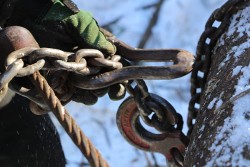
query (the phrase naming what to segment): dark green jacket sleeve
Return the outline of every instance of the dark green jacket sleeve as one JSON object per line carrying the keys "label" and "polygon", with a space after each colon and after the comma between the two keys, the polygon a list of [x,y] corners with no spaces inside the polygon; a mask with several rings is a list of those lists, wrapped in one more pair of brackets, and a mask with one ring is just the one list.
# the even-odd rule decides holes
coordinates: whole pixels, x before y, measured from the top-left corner
{"label": "dark green jacket sleeve", "polygon": [[97,23],[90,13],[82,10],[77,13],[75,13],[68,8],[59,0],[57,0],[51,8],[43,19],[43,21],[60,21],[72,29],[75,29],[71,31],[73,32],[76,31],[79,36],[85,44],[91,48],[94,48],[103,51],[108,54],[112,54],[111,55],[115,54],[116,50],[115,46],[109,41],[106,38],[102,32],[101,32]]}

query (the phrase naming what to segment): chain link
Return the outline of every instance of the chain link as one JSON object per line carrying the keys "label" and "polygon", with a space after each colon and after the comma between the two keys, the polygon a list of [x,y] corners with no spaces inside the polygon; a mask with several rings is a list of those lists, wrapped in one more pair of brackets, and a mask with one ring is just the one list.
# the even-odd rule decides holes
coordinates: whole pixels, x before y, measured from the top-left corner
{"label": "chain link", "polygon": [[[13,52],[7,57],[6,66],[7,70],[0,79],[0,83],[4,86],[8,84],[13,78],[17,76],[21,77],[28,76],[40,70],[47,70],[48,73],[52,72],[51,76],[57,76],[61,77],[60,81],[52,84],[60,99],[60,101],[67,102],[72,97],[74,91],[69,91],[62,87],[67,84],[67,77],[68,73],[65,74],[63,71],[73,71],[79,74],[86,75],[95,74],[88,70],[84,70],[91,65],[95,68],[96,67],[105,67],[109,70],[122,68],[122,65],[119,61],[121,57],[115,55],[105,59],[102,53],[96,50],[80,50],[74,54],[73,53],[65,52],[56,49],[44,48],[24,48]],[[183,123],[182,118],[166,100],[159,96],[149,93],[146,85],[143,80],[136,80],[137,85],[134,89],[132,86],[127,86],[132,95],[133,95],[138,107],[141,116],[146,123],[161,132],[173,132],[182,130]],[[48,107],[41,98],[37,96],[37,92],[30,88],[26,88],[19,85],[13,85],[18,87],[16,92],[28,98],[32,101],[30,104],[31,111],[35,114],[44,114],[49,110]],[[30,62],[36,62],[27,66],[24,66]],[[124,84],[129,85],[125,80]],[[53,77],[56,81],[58,77]],[[85,71],[91,72],[86,74]],[[174,75],[171,77],[178,77]],[[55,68],[57,72],[54,72]],[[63,96],[67,94],[67,97]],[[45,79],[41,79],[41,81]]]}
{"label": "chain link", "polygon": [[[181,131],[183,127],[183,123],[182,116],[176,112],[169,102],[157,95],[148,92],[148,88],[144,80],[140,79],[141,75],[144,74],[144,78],[155,79],[155,75],[164,79],[170,79],[182,76],[189,72],[193,62],[192,55],[186,52],[179,50],[137,50],[127,47],[120,42],[114,39],[114,42],[123,58],[130,60],[174,60],[175,65],[168,67],[162,67],[164,76],[158,76],[159,71],[156,67],[136,68],[123,68],[120,56],[116,55],[105,57],[100,51],[92,49],[82,49],[74,53],[48,48],[24,48],[13,52],[7,57],[6,64],[6,72],[0,78],[0,89],[4,90],[11,80],[15,77],[23,77],[33,74],[33,80],[37,79],[33,73],[40,70],[47,70],[47,74],[52,86],[60,100],[57,100],[58,104],[61,101],[66,103],[74,97],[76,90],[81,96],[77,100],[84,98],[83,94],[89,98],[93,95],[92,99],[85,103],[92,104],[97,101],[97,97],[104,95],[109,91],[105,86],[109,86],[119,82],[118,89],[125,88],[133,97],[139,112],[140,116],[145,123],[161,132],[170,132]],[[247,2],[247,0],[229,0],[220,8],[214,11],[208,20],[205,26],[205,30],[202,34],[198,43],[196,57],[191,77],[191,99],[189,104],[188,123],[189,130],[188,135],[191,134],[196,118],[200,109],[200,104],[211,62],[211,57],[213,49],[216,44],[218,39],[229,25],[231,16],[235,11],[239,10],[239,6]],[[43,113],[47,106],[41,102],[41,97],[36,96],[36,91],[19,85],[17,92],[33,101],[31,108],[35,111],[39,110],[39,114]],[[105,87],[94,87],[91,81],[90,87],[86,87],[86,81],[83,86],[75,87],[69,83],[68,78],[69,72],[76,74],[75,80],[80,79],[98,82],[102,83]],[[182,151],[177,148],[173,148],[171,153],[176,165],[183,166],[183,158]],[[128,75],[121,76],[121,74],[128,74],[137,75],[139,68],[143,71],[135,79]],[[137,85],[133,88],[129,82],[123,80],[134,79]],[[93,164],[99,164],[92,157]],[[113,70],[112,73],[101,73]],[[92,76],[89,79],[81,76]],[[116,94],[110,94],[111,97],[116,97]],[[115,76],[108,81],[110,76]],[[94,90],[84,90],[89,88]],[[60,112],[65,114],[65,111]],[[84,154],[87,151],[83,150]],[[168,54],[171,56],[164,56]]]}
{"label": "chain link", "polygon": [[25,61],[31,62],[35,62],[35,63],[22,68],[21,71],[18,71],[17,76],[21,77],[30,75],[34,73],[34,70],[38,71],[39,70],[54,70],[52,69],[71,71],[79,74],[86,75],[96,74],[100,71],[100,67],[110,69],[118,69],[122,68],[122,64],[119,62],[120,58],[119,56],[115,55],[111,57],[105,58],[103,54],[99,50],[91,49],[83,49],[79,50],[75,53],[65,52],[57,49],[47,48],[37,48],[27,47],[13,52],[7,57],[6,64],[7,67],[16,61],[24,58],[28,57]]}
{"label": "chain link", "polygon": [[202,34],[198,43],[196,54],[196,58],[191,76],[191,99],[189,103],[189,110],[187,123],[189,128],[188,135],[189,137],[192,132],[195,122],[196,118],[200,109],[200,104],[205,85],[210,67],[211,61],[211,56],[214,48],[218,40],[218,39],[229,25],[231,16],[238,10],[241,5],[248,2],[247,0],[229,0],[220,8],[214,11],[206,23],[204,32]]}
{"label": "chain link", "polygon": [[[60,99],[63,104],[65,104],[71,100],[75,90],[76,90],[67,80],[68,72],[72,72],[77,73],[82,75],[93,75],[98,73],[102,70],[111,70],[118,69],[122,68],[122,63],[119,62],[121,57],[116,55],[105,58],[105,57],[99,50],[91,49],[81,49],[75,53],[65,52],[57,49],[47,48],[43,48],[25,47],[27,48],[20,49],[9,54],[6,60],[6,72],[0,76],[0,89],[4,92],[3,90],[14,77],[23,77],[28,76],[32,74],[36,71],[43,70],[47,70],[46,74],[47,78],[51,79],[50,83]],[[29,98],[39,104],[40,98],[35,98],[30,96],[31,94],[34,95],[33,91],[26,87],[21,85],[10,86],[19,94]],[[13,81],[12,84],[21,84]],[[92,103],[97,101],[96,100],[92,100]],[[25,89],[25,91],[21,90]],[[76,98],[73,99],[77,100]]]}
{"label": "chain link", "polygon": [[144,80],[135,80],[136,84],[137,85],[133,88],[130,83],[125,83],[126,88],[131,95],[133,96],[138,108],[138,110],[143,121],[149,126],[153,127],[159,131],[162,132],[167,132],[177,130],[182,130],[183,125],[183,121],[181,115],[177,113],[170,103],[161,97],[154,94],[148,92],[148,89],[146,84]]}
{"label": "chain link", "polygon": [[[131,95],[131,96],[126,99],[120,106],[117,113],[117,126],[121,133],[129,143],[142,150],[162,153],[166,158],[170,166],[183,166],[185,150],[189,142],[188,138],[182,133],[183,123],[182,116],[176,112],[172,105],[168,101],[161,97],[155,94],[149,93],[146,83],[142,80],[135,80],[136,85],[132,87],[131,83],[125,83],[126,88]],[[145,127],[145,124],[157,130],[159,134],[156,134],[147,130]],[[144,123],[143,125],[139,118],[141,118]]]}

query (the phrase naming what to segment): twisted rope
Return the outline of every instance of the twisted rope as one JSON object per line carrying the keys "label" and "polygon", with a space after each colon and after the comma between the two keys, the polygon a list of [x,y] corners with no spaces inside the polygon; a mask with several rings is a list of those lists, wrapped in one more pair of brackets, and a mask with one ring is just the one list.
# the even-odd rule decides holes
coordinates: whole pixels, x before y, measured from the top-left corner
{"label": "twisted rope", "polygon": [[38,71],[33,74],[32,75],[31,79],[33,83],[39,91],[42,94],[45,101],[65,130],[71,138],[72,140],[81,151],[86,158],[89,162],[92,167],[107,167],[109,166],[107,162],[106,162],[98,151],[76,123],[73,118],[69,115],[68,111],[64,108],[60,101],[56,96],[54,92],[45,79]]}

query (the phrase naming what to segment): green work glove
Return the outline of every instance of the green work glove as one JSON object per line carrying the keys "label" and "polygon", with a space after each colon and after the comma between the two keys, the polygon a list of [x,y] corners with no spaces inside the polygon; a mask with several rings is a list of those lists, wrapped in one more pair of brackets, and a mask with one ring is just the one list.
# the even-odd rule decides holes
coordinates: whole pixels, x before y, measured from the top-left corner
{"label": "green work glove", "polygon": [[70,9],[66,6],[59,0],[56,0],[53,5],[45,16],[41,21],[50,21],[59,22],[65,24],[68,30],[71,31],[72,35],[76,37],[79,42],[77,42],[83,45],[78,47],[88,48],[92,48],[97,49],[109,55],[114,55],[116,51],[115,47],[111,42],[107,40],[105,36],[100,30],[98,25],[96,21],[92,16],[91,14],[85,11],[81,10],[79,12],[75,12]]}
{"label": "green work glove", "polygon": [[[62,3],[60,0],[55,0],[53,5],[45,16],[40,22],[48,22],[52,21],[54,22],[58,22],[62,25],[66,25],[68,31],[70,31],[74,37],[78,39],[78,43],[80,48],[94,48],[99,50],[103,52],[108,55],[114,55],[116,51],[115,46],[111,42],[107,40],[108,37],[106,33],[103,29],[100,29],[96,21],[91,14],[87,12],[82,10],[78,11],[73,11]],[[108,90],[109,97],[113,100],[117,100],[122,99],[125,95],[126,91],[123,85],[117,84],[105,89],[104,88],[101,94],[97,93],[99,90],[94,91],[82,90],[83,91],[78,90],[76,94],[74,95],[73,100],[75,101],[82,102],[89,105],[93,104],[97,101],[98,97],[103,96]]]}

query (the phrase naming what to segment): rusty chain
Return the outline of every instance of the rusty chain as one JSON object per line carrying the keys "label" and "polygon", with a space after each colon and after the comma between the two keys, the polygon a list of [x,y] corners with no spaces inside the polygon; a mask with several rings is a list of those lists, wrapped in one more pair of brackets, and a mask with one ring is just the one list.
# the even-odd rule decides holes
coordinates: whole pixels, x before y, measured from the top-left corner
{"label": "rusty chain", "polygon": [[[154,50],[145,52],[142,50],[136,50],[126,47],[122,48],[123,44],[118,41],[114,40],[119,52],[120,56],[117,55],[106,57],[98,50],[88,49],[80,50],[75,53],[65,52],[56,49],[46,48],[25,48],[12,52],[8,57],[6,63],[6,72],[0,76],[0,89],[4,92],[10,81],[15,77],[22,77],[32,75],[32,80],[36,88],[36,90],[18,85],[16,92],[28,98],[32,101],[30,106],[32,111],[36,114],[44,114],[47,110],[51,109],[60,122],[64,127],[69,135],[88,160],[91,166],[99,167],[106,167],[108,165],[71,117],[61,103],[61,101],[66,102],[72,99],[74,86],[78,88],[82,91],[96,91],[97,97],[107,93],[105,87],[118,83],[126,86],[127,91],[133,96],[133,101],[129,99],[125,101],[120,110],[126,111],[127,104],[133,104],[135,111],[138,110],[140,118],[149,126],[153,127],[164,134],[164,137],[160,136],[150,135],[142,128],[138,120],[133,117],[131,129],[140,129],[131,137],[140,141],[141,133],[151,140],[156,138],[163,139],[162,142],[156,141],[154,145],[167,148],[155,150],[155,146],[151,146],[152,142],[147,143],[145,138],[141,141],[146,146],[149,144],[150,149],[146,149],[142,146],[140,146],[132,140],[128,139],[132,144],[146,150],[154,151],[158,151],[164,154],[171,163],[177,166],[183,166],[183,158],[185,150],[188,144],[188,140],[185,135],[181,132],[183,124],[182,118],[166,100],[156,95],[149,93],[146,84],[142,79],[153,79],[157,78],[164,79],[169,79],[183,75],[191,70],[192,58],[185,58],[181,50],[178,58],[174,61],[177,65],[170,68],[160,68],[165,70],[164,75],[152,76],[152,70],[156,69],[153,74],[158,74],[159,69],[153,67],[150,71],[148,67],[144,68],[126,67],[125,69],[120,61],[121,57],[132,61],[156,59],[153,60],[159,61],[172,59],[177,54],[175,50],[167,52],[171,55],[169,59],[163,56],[165,52]],[[191,93],[192,97],[189,104],[188,123],[189,130],[188,135],[191,134],[200,106],[201,95],[203,92],[210,66],[211,60],[211,56],[213,49],[216,44],[218,39],[228,26],[232,15],[235,11],[239,10],[239,6],[247,2],[247,0],[229,0],[220,8],[214,11],[206,23],[205,30],[202,34],[197,46],[196,59],[193,68],[191,79]],[[51,88],[44,77],[38,72],[39,70],[52,71],[53,84]],[[74,76],[69,79],[74,83],[65,90],[65,85],[67,85],[68,72],[73,72]],[[135,80],[137,85],[134,89],[126,80]],[[136,76],[138,69],[142,69],[143,77],[140,73]],[[37,97],[37,89],[42,95]],[[32,62],[33,64],[25,66],[28,62]],[[128,138],[130,134],[123,132]],[[162,55],[157,57],[152,54],[158,54]],[[53,82],[60,79],[61,82]],[[130,75],[131,72],[136,75]],[[122,129],[122,123],[119,128]],[[68,71],[62,73],[61,71]],[[60,100],[56,97],[59,96]]]}
{"label": "rusty chain", "polygon": [[[14,77],[23,77],[32,75],[32,80],[36,88],[19,85],[14,82],[11,84],[11,88],[21,95],[31,100],[30,104],[30,108],[33,113],[39,115],[47,113],[51,109],[57,118],[69,135],[85,156],[92,166],[98,167],[101,166],[107,166],[106,162],[75,123],[72,117],[67,112],[61,103],[62,98],[58,99],[57,96],[44,77],[38,72],[39,70],[57,72],[70,71],[76,73],[82,77],[90,75],[94,75],[99,76],[100,70],[107,69],[103,71],[106,75],[106,70],[113,70],[111,73],[122,68],[122,64],[119,62],[121,57],[116,55],[106,58],[97,50],[84,49],[80,50],[75,53],[64,52],[60,50],[48,48],[41,48],[25,47],[27,48],[20,49],[9,54],[6,61],[6,72],[0,76],[0,89],[5,88]],[[178,124],[176,129],[181,130],[183,123],[181,116],[175,112],[174,108],[169,103],[159,96],[147,93],[147,88],[143,80],[136,80],[138,85],[133,94],[138,103],[138,107],[140,108],[143,118],[148,121],[148,124],[163,132],[172,131],[175,129],[175,125]],[[174,65],[163,67],[167,71],[164,77],[170,79],[184,75],[190,71],[193,61],[193,56],[188,52],[180,50],[161,51],[160,57],[147,58],[168,61],[174,61]],[[177,136],[181,137],[180,143],[181,151],[174,152],[168,155],[171,157],[174,153],[183,158],[183,152],[186,145],[188,143],[183,134],[178,132],[168,136],[170,141]],[[156,113],[151,122],[148,117],[150,113],[143,112],[147,106],[141,105],[148,102],[148,107]],[[122,75],[123,79],[119,80],[121,85],[128,84],[127,79],[131,79],[129,75]],[[147,55],[151,55],[152,51],[147,52],[143,51],[139,51]],[[117,83],[115,80],[110,82],[107,86],[110,86]],[[145,67],[149,72],[155,68],[153,67]],[[159,77],[152,74],[151,75],[152,79]],[[180,162],[180,158],[176,158],[174,162]],[[90,70],[89,64],[92,65],[94,70]],[[96,94],[103,94],[102,91],[97,91]],[[99,88],[95,84],[92,89]],[[72,99],[70,94],[66,100]],[[62,78],[67,81],[67,76]],[[143,96],[143,93],[148,95],[147,97]],[[58,81],[54,86],[57,88]],[[97,77],[100,81],[102,77]],[[107,83],[104,79],[103,84]],[[134,51],[130,50],[132,55]],[[125,72],[122,70],[121,74]],[[88,61],[85,60],[89,57]]]}
{"label": "rusty chain", "polygon": [[[47,48],[37,48],[27,47],[13,52],[7,57],[6,64],[6,72],[0,76],[0,89],[3,90],[14,77],[22,77],[30,75],[39,70],[45,70],[49,71],[50,81],[52,87],[56,92],[62,102],[66,103],[71,100],[74,93],[74,89],[71,85],[66,82],[67,80],[68,72],[73,72],[82,75],[80,76],[89,75],[93,75],[98,73],[104,69],[110,70],[122,68],[122,64],[119,61],[121,57],[116,55],[105,58],[103,54],[99,51],[94,49],[81,49],[75,53],[65,52],[57,49]],[[27,97],[31,100],[36,101],[36,103],[40,103],[41,99],[33,97],[35,95],[34,91],[20,85],[15,85],[11,87],[18,93],[23,96]],[[24,67],[24,62],[28,62],[36,62]],[[97,90],[97,96],[101,94],[99,89],[99,94]]]}
{"label": "rusty chain", "polygon": [[[43,60],[43,64],[36,69],[37,62],[39,62],[43,59],[37,60],[33,65],[32,58],[32,54],[35,52],[41,54],[36,57],[43,57],[43,53],[49,54],[49,56],[53,58],[55,57],[60,59],[65,60],[65,54],[68,55],[68,52],[63,52],[59,50],[49,49],[45,49],[47,51],[43,52],[44,49],[40,49],[38,45],[31,34],[25,29],[21,27],[12,27],[3,32],[7,34],[0,34],[6,37],[1,40],[1,42],[5,42],[9,40],[9,32],[12,33],[11,39],[9,45],[13,46],[13,48],[9,50],[2,50],[7,59],[6,62],[6,71],[2,73],[0,78],[1,88],[2,89],[8,86],[9,82],[16,78],[17,76],[21,77],[27,81],[27,79],[31,78],[36,89],[36,94],[33,93],[35,89],[25,82],[24,84],[27,88],[23,87],[19,89],[22,92],[29,93],[24,95],[35,99],[39,99],[41,101],[34,101],[30,103],[31,111],[33,106],[36,110],[37,109],[35,113],[39,115],[44,114],[46,109],[52,110],[54,114],[71,138],[89,162],[91,166],[100,167],[107,167],[108,165],[106,161],[102,157],[98,151],[90,141],[83,133],[80,128],[69,114],[55,94],[53,90],[49,85],[44,77],[40,73],[38,70],[44,68],[42,67],[46,65],[46,61]],[[22,41],[23,34],[25,34],[25,41]],[[32,46],[36,48],[25,47],[28,46]],[[43,99],[39,98],[41,93],[42,98]],[[16,51],[12,52],[15,47]],[[22,77],[28,75],[29,77]],[[22,45],[18,45],[22,42]],[[14,85],[11,82],[10,85]]]}
{"label": "rusty chain", "polygon": [[[126,83],[126,88],[130,94],[132,96],[133,96],[135,101],[137,105],[140,116],[147,125],[153,127],[159,131],[162,132],[178,130],[182,130],[183,126],[183,121],[181,115],[177,113],[170,103],[169,103],[165,100],[159,96],[148,92],[148,89],[146,84],[145,81],[141,80],[135,80],[136,84],[137,85],[133,88],[130,84]],[[154,114],[150,117],[148,117],[152,114]]]}
{"label": "rusty chain", "polygon": [[[141,80],[135,80],[137,86],[133,87],[130,83],[125,83],[127,91],[132,95],[126,99],[120,106],[117,113],[117,125],[121,133],[129,143],[138,148],[146,151],[157,152],[161,153],[166,157],[167,163],[173,166],[183,166],[183,162],[184,158],[185,150],[189,142],[188,138],[182,133],[183,123],[182,117],[167,100],[153,93],[149,93],[145,81]],[[158,134],[148,131],[143,123],[152,128],[158,131]],[[141,117],[143,124],[140,120]]]}
{"label": "rusty chain", "polygon": [[[127,83],[123,83],[134,98],[137,107],[139,111],[140,116],[147,125],[152,126],[162,132],[167,132],[177,130],[182,130],[182,118],[172,107],[166,109],[171,113],[164,111],[168,105],[158,97],[148,92],[147,87],[141,77],[136,76],[126,75],[122,79],[112,78],[107,78],[112,75],[116,77],[127,72],[136,71],[138,69],[124,68],[119,61],[121,57],[116,55],[111,57],[105,57],[102,53],[97,50],[80,50],[75,53],[63,52],[59,50],[47,48],[26,48],[14,52],[7,58],[7,69],[5,74],[0,77],[0,88],[3,89],[15,76],[20,77],[31,75],[36,86],[42,93],[49,106],[61,122],[64,125],[75,142],[80,148],[89,161],[91,165],[96,166],[102,165],[107,167],[107,163],[103,160],[95,159],[100,156],[93,146],[85,147],[90,145],[89,141],[79,129],[63,107],[43,77],[36,71],[43,70],[62,70],[74,72],[73,83],[73,85],[81,89],[88,89],[93,90],[117,83],[121,83],[126,80],[135,79],[137,85],[134,89]],[[247,0],[229,0],[220,8],[214,11],[208,20],[205,26],[205,30],[202,34],[198,43],[195,62],[193,68],[191,79],[191,93],[192,97],[189,105],[188,124],[189,130],[188,135],[191,134],[200,106],[201,95],[203,92],[210,66],[211,60],[211,56],[213,49],[216,44],[218,39],[228,26],[233,13],[239,10],[239,6],[247,2]],[[129,56],[133,54],[133,50],[125,50],[119,49],[121,55],[127,59],[137,60],[152,59],[152,53],[157,52],[156,50],[151,50],[151,55],[137,49],[137,57]],[[182,166],[183,156],[179,153],[178,149],[171,150],[171,156],[174,160],[177,166]],[[181,73],[176,69],[169,69],[169,76],[163,76],[168,79],[170,79]],[[24,67],[24,62],[21,58],[28,56],[27,61],[36,63]],[[178,138],[182,138],[180,142],[187,146],[187,141],[181,134]],[[27,90],[19,92],[29,97],[34,95],[34,92],[26,94]],[[105,67],[109,73],[100,73]],[[145,77],[149,74],[145,74],[144,78],[151,79],[156,77]],[[34,100],[37,104],[42,98]],[[172,76],[170,74],[174,72],[177,72]],[[162,60],[160,56],[157,61]],[[43,108],[45,105],[38,105]],[[180,59],[182,63],[186,61]],[[152,117],[148,117],[154,112]],[[192,62],[188,61],[189,66]],[[143,54],[144,58],[139,56]],[[67,97],[65,101],[71,98]],[[118,41],[118,45],[118,49],[120,45]],[[39,107],[32,105],[38,109]]]}
{"label": "rusty chain", "polygon": [[154,62],[171,62],[171,65],[157,66],[128,66],[118,69],[98,74],[93,76],[91,75],[85,76],[81,76],[77,74],[72,74],[69,79],[74,86],[83,89],[87,89],[89,90],[93,89],[97,89],[112,85],[116,83],[121,83],[126,80],[145,79],[151,80],[154,79],[171,79],[181,77],[189,73],[192,69],[194,59],[193,55],[189,52],[184,50],[178,49],[136,49],[129,46],[118,39],[115,38],[111,40],[117,48],[117,52],[123,59],[131,61]]}
{"label": "rusty chain", "polygon": [[[27,47],[13,52],[7,57],[6,64],[7,67],[16,61],[22,59],[20,58],[28,57],[29,62],[35,62],[35,63],[22,68],[17,74],[17,77],[21,77],[30,75],[34,73],[34,71],[41,70],[54,70],[52,69],[71,71],[83,75],[89,75],[98,73],[101,69],[99,67],[111,69],[118,69],[122,68],[122,64],[119,61],[120,57],[116,55],[106,58],[104,57],[103,53],[98,50],[94,49],[80,49],[75,53],[65,52],[57,49],[47,48],[37,48]],[[40,61],[44,62],[46,63],[40,63]]]}
{"label": "rusty chain", "polygon": [[250,1],[247,0],[229,0],[221,7],[214,11],[208,20],[205,26],[205,29],[200,38],[197,46],[196,57],[191,76],[191,99],[189,103],[188,119],[187,122],[189,128],[188,135],[189,137],[192,132],[193,128],[197,116],[200,111],[200,104],[206,81],[207,81],[207,77],[210,67],[211,61],[211,57],[213,49],[217,42],[219,38],[225,30],[229,26],[231,17],[234,13],[240,9],[240,6]]}

